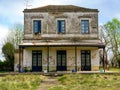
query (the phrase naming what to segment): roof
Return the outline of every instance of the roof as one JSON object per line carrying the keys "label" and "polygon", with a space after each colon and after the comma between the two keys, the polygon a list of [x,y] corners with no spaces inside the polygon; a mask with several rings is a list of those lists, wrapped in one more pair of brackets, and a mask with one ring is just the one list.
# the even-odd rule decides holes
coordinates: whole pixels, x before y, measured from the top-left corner
{"label": "roof", "polygon": [[28,9],[24,9],[23,13],[24,12],[98,12],[98,9],[93,9],[81,7],[72,5],[47,5],[49,6],[45,6],[36,8]]}
{"label": "roof", "polygon": [[44,42],[40,43],[25,43],[18,45],[21,47],[39,47],[50,46],[48,47],[53,46],[55,47],[60,46],[80,46],[85,47],[83,46],[88,47],[94,47],[103,48],[106,46],[102,43],[74,43],[70,42],[64,43],[53,43]]}

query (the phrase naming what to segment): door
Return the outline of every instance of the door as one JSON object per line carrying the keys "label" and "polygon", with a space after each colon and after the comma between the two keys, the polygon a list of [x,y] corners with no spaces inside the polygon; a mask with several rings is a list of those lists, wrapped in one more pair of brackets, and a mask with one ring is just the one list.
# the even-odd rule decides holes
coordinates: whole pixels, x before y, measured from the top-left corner
{"label": "door", "polygon": [[82,50],[81,53],[81,70],[84,71],[90,71],[91,69],[91,57],[90,50]]}
{"label": "door", "polygon": [[57,51],[57,71],[66,71],[67,70],[66,61],[66,51],[64,50],[59,50],[61,51]]}
{"label": "door", "polygon": [[42,71],[42,51],[32,51],[32,71]]}

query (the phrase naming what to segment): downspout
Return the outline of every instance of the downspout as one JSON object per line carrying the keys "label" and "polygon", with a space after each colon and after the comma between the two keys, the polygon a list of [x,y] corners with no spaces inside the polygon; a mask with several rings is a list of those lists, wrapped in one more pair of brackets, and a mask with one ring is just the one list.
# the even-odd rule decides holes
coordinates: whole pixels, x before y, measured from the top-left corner
{"label": "downspout", "polygon": [[76,49],[77,47],[75,45],[75,70],[77,73],[77,50]]}

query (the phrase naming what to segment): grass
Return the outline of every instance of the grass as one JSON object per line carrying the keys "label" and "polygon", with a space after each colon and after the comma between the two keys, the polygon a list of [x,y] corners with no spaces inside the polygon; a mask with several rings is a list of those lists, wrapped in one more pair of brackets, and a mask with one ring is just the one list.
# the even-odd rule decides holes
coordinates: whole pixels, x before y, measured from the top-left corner
{"label": "grass", "polygon": [[[107,74],[68,74],[61,76],[55,77],[55,80],[56,78],[58,83],[54,83],[54,84],[50,86],[48,90],[120,90],[120,73],[115,73],[117,74],[109,74],[111,75]],[[45,76],[37,75],[27,75],[23,74],[21,75],[12,75],[12,76],[10,75],[2,77],[0,77],[0,90],[37,90],[37,89],[39,90],[39,87],[37,87],[41,85],[41,81],[43,81],[46,77],[47,79],[47,75],[45,78]],[[111,71],[119,71],[119,69],[114,68],[110,68]],[[46,83],[45,86],[46,88]]]}
{"label": "grass", "polygon": [[45,77],[44,76],[36,75],[13,75],[15,76],[7,75],[9,76],[1,77],[0,78],[0,90],[36,90],[37,88],[40,84],[42,80],[44,80]]}
{"label": "grass", "polygon": [[61,83],[58,85],[50,88],[50,90],[120,90],[120,76],[118,75],[114,75],[98,74],[70,74],[68,75],[63,75],[63,76],[58,78],[58,81]]}
{"label": "grass", "polygon": [[109,71],[111,71],[120,72],[120,68],[110,68]]}

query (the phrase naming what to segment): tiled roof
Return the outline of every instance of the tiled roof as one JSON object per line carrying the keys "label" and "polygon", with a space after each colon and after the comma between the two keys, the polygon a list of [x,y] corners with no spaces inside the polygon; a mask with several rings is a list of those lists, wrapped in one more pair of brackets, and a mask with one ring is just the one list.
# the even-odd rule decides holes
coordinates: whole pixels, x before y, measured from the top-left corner
{"label": "tiled roof", "polygon": [[24,9],[23,13],[24,12],[98,12],[98,9],[93,9],[81,7],[72,5],[49,5],[47,6],[41,7],[30,9]]}

